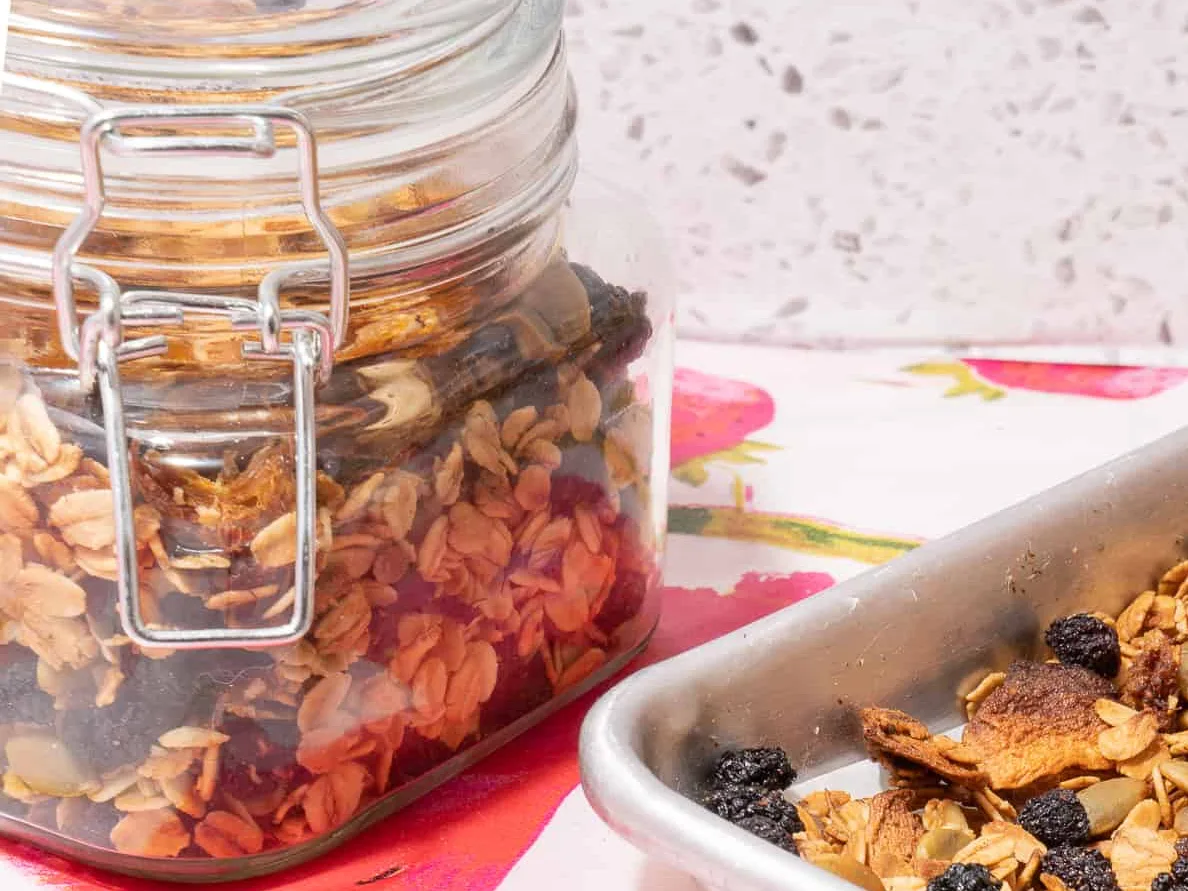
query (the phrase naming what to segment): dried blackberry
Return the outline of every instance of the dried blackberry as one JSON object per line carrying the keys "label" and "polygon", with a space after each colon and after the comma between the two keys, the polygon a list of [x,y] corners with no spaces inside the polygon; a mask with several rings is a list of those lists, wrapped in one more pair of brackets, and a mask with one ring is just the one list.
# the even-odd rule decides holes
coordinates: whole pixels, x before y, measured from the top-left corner
{"label": "dried blackberry", "polygon": [[[1188,885],[1188,859],[1181,854],[1172,865],[1171,872],[1178,882]],[[1182,838],[1181,841],[1186,841]]]}
{"label": "dried blackberry", "polygon": [[1081,666],[1105,677],[1112,678],[1117,674],[1120,667],[1120,647],[1116,630],[1100,619],[1086,614],[1077,614],[1054,621],[1045,632],[1045,641],[1062,664]]}
{"label": "dried blackberry", "polygon": [[753,786],[768,791],[776,791],[784,789],[796,779],[796,774],[783,750],[773,747],[754,747],[724,753],[719,759],[707,778],[707,784],[711,787],[734,786]]}
{"label": "dried blackberry", "polygon": [[1188,885],[1188,838],[1179,838],[1175,844],[1175,849],[1177,857],[1171,868],[1171,873],[1178,882]]}
{"label": "dried blackberry", "polygon": [[985,866],[977,864],[953,863],[943,873],[930,881],[927,886],[927,891],[1000,891],[1003,882],[994,878]]}
{"label": "dried blackberry", "polygon": [[142,762],[148,755],[152,745],[161,734],[180,725],[180,716],[169,701],[156,698],[143,700],[137,692],[122,691],[122,695],[108,707],[71,709],[64,713],[59,731],[60,738],[75,755],[100,773]]}
{"label": "dried blackberry", "polygon": [[425,358],[424,363],[437,387],[438,396],[445,405],[464,404],[468,393],[482,392],[506,382],[510,369],[522,367],[525,361],[521,354],[514,330],[506,324],[496,323],[482,326],[457,347],[437,357]]}
{"label": "dried blackberry", "polygon": [[1107,858],[1095,849],[1072,847],[1065,846],[1051,849],[1041,860],[1040,872],[1054,876],[1062,881],[1070,891],[1120,891],[1111,864]]}
{"label": "dried blackberry", "polygon": [[1074,792],[1064,789],[1055,789],[1029,799],[1019,811],[1018,822],[1020,826],[1049,847],[1086,844],[1089,840],[1090,822],[1088,814]]}
{"label": "dried blackberry", "polygon": [[25,722],[46,725],[54,721],[53,699],[38,686],[36,674],[37,660],[29,650],[12,645],[0,648],[0,719],[0,723]]}
{"label": "dried blackberry", "polygon": [[1171,873],[1161,873],[1155,877],[1151,885],[1151,891],[1188,891],[1188,885]]}
{"label": "dried blackberry", "polygon": [[653,332],[651,322],[647,315],[647,295],[641,292],[629,292],[626,288],[608,283],[590,268],[576,263],[570,265],[589,296],[592,329],[599,334],[603,347],[594,363],[601,369],[616,367],[621,368],[640,357]]}
{"label": "dried blackberry", "polygon": [[59,736],[76,756],[83,759],[100,772],[143,761],[155,741],[165,732],[186,723],[187,716],[197,716],[195,720],[209,719],[200,712],[211,707],[218,689],[241,681],[247,672],[271,664],[271,658],[265,654],[242,651],[219,650],[183,652],[163,660],[136,658],[127,670],[128,677],[120,688],[115,702],[108,707],[71,709],[63,714]]}
{"label": "dried blackberry", "polygon": [[299,740],[295,725],[285,722],[258,722],[247,718],[233,717],[224,721],[221,728],[230,738],[220,750],[219,772],[217,786],[225,792],[241,800],[267,796],[291,779],[298,768],[296,761],[296,748]]}
{"label": "dried blackberry", "polygon": [[761,818],[779,825],[785,833],[803,832],[804,826],[794,805],[777,792],[766,792],[754,786],[722,785],[703,792],[698,801],[701,805],[717,815],[737,825],[742,825],[742,821],[751,818]]}
{"label": "dried blackberry", "polygon": [[212,628],[216,626],[217,614],[207,608],[201,598],[178,593],[173,593],[162,598],[160,602],[161,613],[164,621],[180,628],[199,629]]}
{"label": "dried blackberry", "polygon": [[794,840],[780,824],[765,817],[759,816],[751,816],[741,820],[736,825],[752,834],[785,850],[793,853],[797,853]]}

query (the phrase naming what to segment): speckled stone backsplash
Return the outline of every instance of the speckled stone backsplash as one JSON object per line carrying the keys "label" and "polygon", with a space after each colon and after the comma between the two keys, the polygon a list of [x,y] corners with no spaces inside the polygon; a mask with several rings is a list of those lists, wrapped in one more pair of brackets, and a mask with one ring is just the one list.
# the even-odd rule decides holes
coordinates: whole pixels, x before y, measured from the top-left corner
{"label": "speckled stone backsplash", "polygon": [[687,334],[792,342],[933,341],[1054,341],[1162,344],[1188,341],[1188,0],[738,0],[569,0],[568,35],[582,102],[582,147],[595,164],[645,193],[669,238],[679,275],[682,330]]}

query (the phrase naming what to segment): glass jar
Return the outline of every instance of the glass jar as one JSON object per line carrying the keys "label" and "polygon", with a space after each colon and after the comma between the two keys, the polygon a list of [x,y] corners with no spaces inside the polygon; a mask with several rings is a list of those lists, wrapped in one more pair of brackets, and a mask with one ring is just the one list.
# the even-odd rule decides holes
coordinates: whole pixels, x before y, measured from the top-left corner
{"label": "glass jar", "polygon": [[664,523],[671,324],[659,247],[640,211],[611,188],[576,175],[574,98],[567,79],[559,0],[229,0],[150,4],[100,0],[15,0],[0,131],[0,831],[105,868],[166,879],[223,880],[267,872],[314,856],[439,784],[623,666],[653,630]]}

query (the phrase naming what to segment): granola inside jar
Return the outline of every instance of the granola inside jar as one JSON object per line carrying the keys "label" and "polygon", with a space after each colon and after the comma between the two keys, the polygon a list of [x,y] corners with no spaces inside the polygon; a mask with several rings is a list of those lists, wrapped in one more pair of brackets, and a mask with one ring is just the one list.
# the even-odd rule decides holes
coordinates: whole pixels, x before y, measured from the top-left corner
{"label": "granola inside jar", "polygon": [[108,0],[15,0],[6,81],[0,96],[0,804],[0,831],[109,869],[169,879],[222,880],[268,872],[316,855],[437,785],[617,670],[643,646],[654,625],[663,534],[671,336],[663,263],[645,217],[617,191],[577,173],[574,102],[566,74],[560,0],[314,0],[292,3],[216,0],[131,13]]}

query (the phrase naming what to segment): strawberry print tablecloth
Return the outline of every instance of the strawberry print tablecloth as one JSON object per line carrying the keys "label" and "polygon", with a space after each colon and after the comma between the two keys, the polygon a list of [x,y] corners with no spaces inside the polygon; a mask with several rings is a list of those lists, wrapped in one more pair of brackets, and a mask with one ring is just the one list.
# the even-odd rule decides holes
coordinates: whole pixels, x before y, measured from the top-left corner
{"label": "strawberry print tablecloth", "polygon": [[[650,648],[631,669],[665,658],[809,596],[826,596],[834,584],[1179,427],[1188,416],[1188,370],[1179,368],[1092,366],[895,351],[835,353],[685,342],[677,346],[665,616]],[[689,879],[646,859],[607,830],[590,810],[578,785],[578,727],[598,690],[409,809],[318,861],[279,876],[224,886],[235,891],[431,891],[526,891],[530,889],[680,891],[694,887]],[[149,890],[161,884],[101,874],[14,843],[0,842],[0,888]]]}

